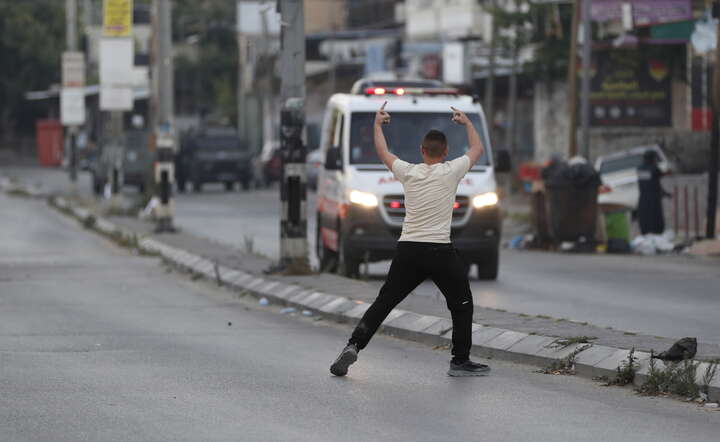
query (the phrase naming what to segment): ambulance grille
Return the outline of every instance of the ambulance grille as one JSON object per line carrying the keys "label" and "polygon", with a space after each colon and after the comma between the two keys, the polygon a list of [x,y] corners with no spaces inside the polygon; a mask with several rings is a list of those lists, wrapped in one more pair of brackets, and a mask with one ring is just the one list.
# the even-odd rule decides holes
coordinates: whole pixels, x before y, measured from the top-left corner
{"label": "ambulance grille", "polygon": [[[404,195],[386,195],[383,199],[383,209],[392,222],[398,224],[403,222],[405,215],[405,210]],[[452,216],[454,224],[459,221],[464,219],[469,209],[469,198],[466,196],[457,196],[456,199]]]}

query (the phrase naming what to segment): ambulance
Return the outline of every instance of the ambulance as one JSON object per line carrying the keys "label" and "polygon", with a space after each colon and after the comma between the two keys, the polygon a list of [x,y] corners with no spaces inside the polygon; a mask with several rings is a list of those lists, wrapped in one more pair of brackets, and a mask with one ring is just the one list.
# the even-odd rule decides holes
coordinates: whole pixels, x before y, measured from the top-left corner
{"label": "ambulance", "polygon": [[459,185],[452,218],[451,231],[452,241],[470,270],[471,265],[477,264],[479,279],[492,280],[497,279],[502,220],[494,173],[509,170],[509,157],[502,156],[503,170],[495,167],[485,119],[480,105],[473,97],[459,94],[457,90],[435,83],[412,82],[406,85],[399,81],[382,83],[359,80],[350,93],[334,94],[328,101],[322,125],[320,150],[324,165],[319,173],[316,206],[316,251],[321,270],[357,277],[363,264],[392,258],[401,232],[405,211],[402,185],[382,163],[376,154],[373,139],[373,124],[375,113],[386,100],[386,111],[391,115],[391,122],[383,127],[390,151],[403,160],[414,163],[422,162],[420,151],[421,139],[429,129],[443,130],[448,140],[449,152],[448,161],[464,154],[469,149],[465,129],[451,121],[451,106],[465,112],[477,129],[486,150]]}

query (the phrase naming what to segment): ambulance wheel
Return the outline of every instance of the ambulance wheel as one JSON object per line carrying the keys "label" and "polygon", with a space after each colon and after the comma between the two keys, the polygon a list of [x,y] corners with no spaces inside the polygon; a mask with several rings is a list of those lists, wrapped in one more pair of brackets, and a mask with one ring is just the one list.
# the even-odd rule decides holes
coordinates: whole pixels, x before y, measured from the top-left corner
{"label": "ambulance wheel", "polygon": [[318,225],[316,231],[316,253],[319,265],[319,271],[324,272],[333,273],[337,271],[337,254],[325,246],[322,240],[320,222],[319,224],[320,214],[317,215]]}
{"label": "ambulance wheel", "polygon": [[340,237],[339,242],[339,259],[338,272],[340,275],[352,278],[359,278],[360,274],[359,270],[360,270],[361,259],[359,258],[358,254],[348,247],[344,240]]}
{"label": "ambulance wheel", "polygon": [[493,248],[485,253],[477,263],[478,271],[478,280],[496,280],[499,272],[499,252],[498,248]]}

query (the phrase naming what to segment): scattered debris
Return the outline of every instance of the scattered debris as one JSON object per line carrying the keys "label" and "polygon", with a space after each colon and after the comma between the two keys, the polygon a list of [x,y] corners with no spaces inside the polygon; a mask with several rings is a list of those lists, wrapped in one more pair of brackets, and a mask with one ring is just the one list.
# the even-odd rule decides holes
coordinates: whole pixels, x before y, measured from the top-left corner
{"label": "scattered debris", "polygon": [[562,359],[555,360],[547,367],[535,371],[538,373],[557,375],[576,375],[575,366],[575,360],[578,354],[592,346],[592,344],[587,344],[577,348],[566,357]]}
{"label": "scattered debris", "polygon": [[716,409],[720,408],[720,404],[716,403],[706,403],[705,405],[704,403],[704,408]]}
{"label": "scattered debris", "polygon": [[268,299],[264,297],[263,297],[259,299],[259,304],[263,306],[268,306],[270,304]]}
{"label": "scattered debris", "polygon": [[439,344],[441,345],[437,345],[432,348],[434,350],[446,351],[450,349],[452,345],[448,344]]}
{"label": "scattered debris", "polygon": [[280,310],[281,315],[282,314],[288,314],[296,312],[296,309],[293,307],[287,307]]}
{"label": "scattered debris", "polygon": [[591,340],[596,340],[598,337],[590,336],[574,336],[576,337],[559,338],[553,341],[553,342],[546,346],[546,348],[550,348],[563,349],[575,344],[589,344]]}
{"label": "scattered debris", "polygon": [[307,316],[308,317],[313,316],[313,312],[308,310],[303,310],[302,313],[303,316]]}
{"label": "scattered debris", "polygon": [[651,234],[642,235],[637,237],[631,241],[631,247],[634,252],[646,256],[672,252],[675,248],[675,244],[673,242],[674,235],[671,231],[667,231],[661,235]]}

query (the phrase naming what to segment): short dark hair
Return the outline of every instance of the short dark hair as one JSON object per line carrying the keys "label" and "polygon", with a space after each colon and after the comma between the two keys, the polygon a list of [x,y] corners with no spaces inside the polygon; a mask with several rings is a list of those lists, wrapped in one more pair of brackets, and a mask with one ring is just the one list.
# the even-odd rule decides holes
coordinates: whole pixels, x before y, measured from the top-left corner
{"label": "short dark hair", "polygon": [[444,152],[447,147],[447,140],[445,134],[441,131],[434,129],[429,130],[423,138],[422,143],[422,148],[425,149],[427,155],[431,157],[439,157],[443,156]]}

